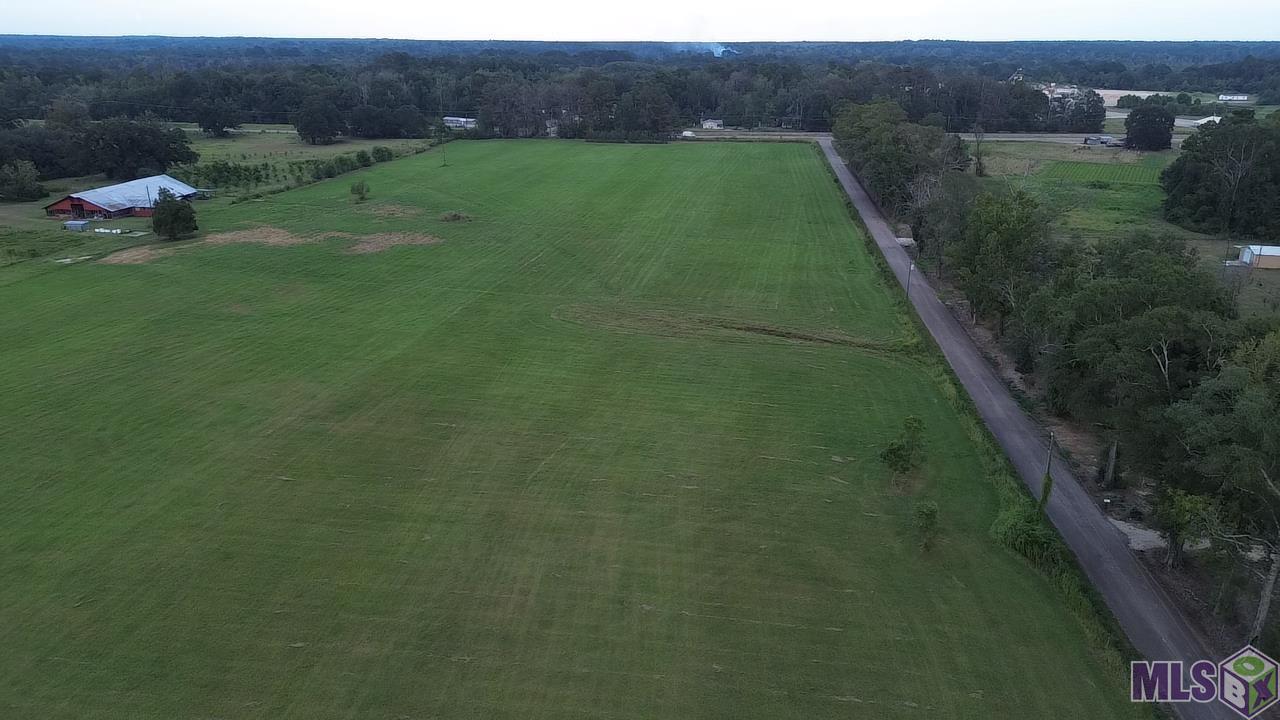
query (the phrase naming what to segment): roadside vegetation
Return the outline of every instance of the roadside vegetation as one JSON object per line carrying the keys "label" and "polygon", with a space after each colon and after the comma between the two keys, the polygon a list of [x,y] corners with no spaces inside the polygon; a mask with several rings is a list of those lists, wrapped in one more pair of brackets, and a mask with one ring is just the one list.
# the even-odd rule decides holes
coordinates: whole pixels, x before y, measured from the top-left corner
{"label": "roadside vegetation", "polygon": [[[1150,503],[1136,513],[1166,537],[1165,565],[1183,572],[1189,546],[1207,542],[1212,551],[1198,553],[1197,566],[1216,597],[1203,611],[1235,635],[1225,642],[1259,642],[1276,649],[1280,637],[1268,607],[1280,559],[1280,544],[1272,520],[1280,506],[1276,428],[1280,423],[1270,351],[1280,342],[1280,317],[1273,312],[1240,313],[1238,282],[1225,282],[1220,261],[1205,262],[1187,240],[1208,241],[1193,230],[1217,228],[1236,241],[1271,237],[1272,210],[1280,206],[1272,125],[1241,112],[1187,140],[1183,155],[1015,143],[985,144],[986,167],[1009,172],[1025,161],[1025,171],[978,178],[962,164],[927,163],[947,142],[897,143],[898,156],[886,155],[858,120],[877,106],[852,107],[836,127],[836,138],[855,170],[876,162],[863,180],[912,231],[921,263],[959,291],[973,316],[987,324],[1019,375],[1051,413],[1091,427],[1104,443],[1097,488],[1109,492],[1126,485],[1145,488]],[[1233,201],[1258,204],[1247,209],[1233,206]],[[1244,431],[1245,416],[1258,432]]]}

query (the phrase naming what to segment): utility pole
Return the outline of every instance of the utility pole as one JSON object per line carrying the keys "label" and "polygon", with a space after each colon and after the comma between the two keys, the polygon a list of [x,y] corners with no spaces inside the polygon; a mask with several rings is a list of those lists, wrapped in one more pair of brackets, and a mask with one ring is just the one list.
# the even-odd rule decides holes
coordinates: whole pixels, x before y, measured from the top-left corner
{"label": "utility pole", "polygon": [[1049,434],[1049,439],[1048,450],[1046,460],[1046,475],[1049,475],[1051,471],[1053,454],[1053,450],[1055,442],[1055,436],[1053,431],[1051,430]]}
{"label": "utility pole", "polygon": [[1046,509],[1051,493],[1053,485],[1053,480],[1051,472],[1053,455],[1055,443],[1054,431],[1050,431],[1046,462],[1046,468],[1044,477],[1042,483],[1042,494],[1038,506],[1038,511],[1042,517],[1045,513]]}

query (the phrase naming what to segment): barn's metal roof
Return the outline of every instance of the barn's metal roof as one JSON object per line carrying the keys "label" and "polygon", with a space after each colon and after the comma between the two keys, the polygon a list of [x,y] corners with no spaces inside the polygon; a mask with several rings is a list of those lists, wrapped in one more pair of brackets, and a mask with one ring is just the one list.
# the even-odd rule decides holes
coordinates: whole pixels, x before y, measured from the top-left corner
{"label": "barn's metal roof", "polygon": [[196,194],[197,189],[166,175],[156,175],[110,186],[73,193],[69,196],[83,200],[109,211],[116,211],[128,208],[150,208],[158,198],[160,189],[166,189],[180,198]]}

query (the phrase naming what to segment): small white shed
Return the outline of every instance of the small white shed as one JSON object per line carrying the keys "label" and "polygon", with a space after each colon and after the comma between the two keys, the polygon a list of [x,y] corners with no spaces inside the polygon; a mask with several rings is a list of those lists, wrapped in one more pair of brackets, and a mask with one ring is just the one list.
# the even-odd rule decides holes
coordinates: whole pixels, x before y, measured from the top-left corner
{"label": "small white shed", "polygon": [[1245,265],[1266,269],[1280,269],[1280,246],[1260,245],[1247,245],[1240,248],[1239,263]]}

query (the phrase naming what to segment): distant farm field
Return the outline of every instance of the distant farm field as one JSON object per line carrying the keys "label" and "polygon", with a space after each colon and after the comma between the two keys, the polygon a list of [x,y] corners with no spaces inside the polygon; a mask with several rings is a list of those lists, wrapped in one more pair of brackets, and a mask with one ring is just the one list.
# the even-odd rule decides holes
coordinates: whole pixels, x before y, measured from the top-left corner
{"label": "distant farm field", "polygon": [[[433,151],[253,202],[200,204],[200,239],[67,265],[41,260],[0,269],[0,415],[5,491],[0,500],[0,716],[19,718],[962,718],[1115,718],[1137,713],[1049,582],[988,536],[999,503],[969,429],[873,263],[829,173],[812,146],[719,143],[654,146],[505,141],[449,144],[447,168]],[[909,414],[923,419],[928,453],[920,472],[894,479],[877,457]],[[941,536],[932,551],[921,551],[910,514],[923,498],[941,505]],[[357,204],[348,187],[361,178],[372,188],[369,201]]]}
{"label": "distant farm field", "polygon": [[[1037,198],[1051,215],[1050,228],[1054,235],[1064,240],[1094,242],[1104,238],[1127,238],[1137,231],[1182,238],[1199,250],[1206,268],[1220,274],[1223,260],[1236,258],[1236,244],[1181,228],[1163,219],[1164,192],[1159,185],[1160,172],[1177,157],[1177,150],[1148,153],[1094,146],[1022,142],[994,142],[985,144],[991,176],[982,180],[987,188],[999,193],[1010,186],[1022,188]],[[1238,301],[1245,314],[1275,313],[1280,306],[1280,275],[1263,271],[1252,273],[1242,281]]]}
{"label": "distant farm field", "polygon": [[1153,184],[1159,181],[1161,167],[1145,163],[1107,164],[1091,162],[1050,161],[1041,172],[1047,178],[1086,182]]}
{"label": "distant farm field", "polygon": [[1050,228],[1054,235],[1067,240],[1095,241],[1107,237],[1123,237],[1138,231],[1173,234],[1192,239],[1200,237],[1163,220],[1161,210],[1164,194],[1158,184],[1160,173],[1176,156],[1176,151],[1148,153],[1115,148],[1054,143],[1003,142],[988,144],[990,176],[983,181],[992,190],[1001,191],[1011,185],[1025,190],[1037,197],[1052,217]]}
{"label": "distant farm field", "polygon": [[289,161],[331,157],[338,154],[351,153],[381,145],[402,153],[426,145],[429,141],[418,139],[390,139],[370,140],[359,138],[344,138],[339,142],[329,144],[313,145],[301,140],[290,125],[248,125],[224,138],[210,138],[194,127],[179,125],[192,141],[192,148],[199,153],[203,162],[216,161],[285,164]]}

